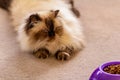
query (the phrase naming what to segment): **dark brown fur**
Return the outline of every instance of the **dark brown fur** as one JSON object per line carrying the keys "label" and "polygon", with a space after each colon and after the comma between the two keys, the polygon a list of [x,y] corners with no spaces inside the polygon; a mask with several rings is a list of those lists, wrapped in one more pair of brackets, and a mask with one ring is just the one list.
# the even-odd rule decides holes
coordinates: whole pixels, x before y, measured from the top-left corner
{"label": "dark brown fur", "polygon": [[76,16],[76,17],[80,17],[80,12],[76,9],[74,5],[74,1],[72,0],[70,0],[70,3],[72,7],[71,9],[72,11]]}
{"label": "dark brown fur", "polygon": [[28,34],[30,29],[34,27],[34,23],[37,23],[37,21],[42,21],[42,20],[39,16],[38,14],[33,14],[27,19],[27,23],[25,29],[26,33]]}
{"label": "dark brown fur", "polygon": [[9,8],[11,4],[12,0],[0,0],[0,7],[8,11],[9,11]]}
{"label": "dark brown fur", "polygon": [[55,28],[54,20],[50,19],[51,18],[47,18],[45,19],[45,23],[47,27],[48,28],[46,28],[42,30],[41,30],[33,35],[35,40],[40,40],[38,39],[43,40],[46,38],[49,38],[48,41],[53,41],[55,38],[56,34],[60,36],[62,36],[63,30],[62,26],[59,26]]}
{"label": "dark brown fur", "polygon": [[52,19],[48,18],[49,19],[45,19],[45,23],[48,29],[49,29],[48,34],[48,36],[52,38],[55,37],[54,25],[54,21]]}
{"label": "dark brown fur", "polygon": [[[55,20],[57,17],[57,13],[58,15],[59,10],[55,10],[57,11],[52,11],[52,13],[56,13],[52,16],[50,15],[46,17],[41,18],[40,15],[36,14],[32,14],[27,20],[26,26],[25,27],[25,31],[27,35],[29,35],[31,40],[35,39],[34,40],[36,41],[39,40],[43,41],[41,40],[48,39],[48,41],[53,41],[55,39],[56,35],[61,36],[62,36],[63,31],[63,27],[60,25],[56,25]],[[36,23],[42,24],[41,23],[45,25],[40,26],[42,25],[35,26]],[[32,30],[32,29],[36,29],[37,30]]]}
{"label": "dark brown fur", "polygon": [[60,26],[55,27],[55,24],[54,19],[48,18],[46,20],[45,18],[45,23],[48,29],[48,33],[49,41],[54,40],[56,35],[61,36],[62,36],[63,32],[63,28],[64,27]]}

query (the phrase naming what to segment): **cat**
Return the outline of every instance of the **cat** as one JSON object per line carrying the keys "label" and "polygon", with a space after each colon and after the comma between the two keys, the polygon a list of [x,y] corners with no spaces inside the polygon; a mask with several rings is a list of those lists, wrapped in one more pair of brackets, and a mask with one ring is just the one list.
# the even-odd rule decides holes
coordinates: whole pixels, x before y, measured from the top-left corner
{"label": "cat", "polygon": [[84,48],[84,37],[82,27],[80,23],[78,18],[80,15],[78,11],[74,6],[74,4],[73,0],[70,0],[70,3],[68,3],[63,0],[0,0],[0,7],[1,7],[9,12],[12,19],[12,24],[14,27],[14,28],[18,35],[18,40],[20,44],[22,50],[30,52],[32,52],[36,57],[44,59],[48,58],[50,55],[54,55],[56,58],[57,59],[62,61],[71,59],[71,58],[74,54]]}

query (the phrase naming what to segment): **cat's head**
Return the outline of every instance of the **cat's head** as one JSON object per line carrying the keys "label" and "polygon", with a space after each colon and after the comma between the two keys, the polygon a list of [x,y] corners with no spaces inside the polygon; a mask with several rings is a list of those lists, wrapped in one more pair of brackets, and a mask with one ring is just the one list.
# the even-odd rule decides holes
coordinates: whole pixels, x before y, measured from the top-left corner
{"label": "cat's head", "polygon": [[[27,41],[25,41],[26,42],[29,43],[29,46],[33,46],[45,41],[48,42],[52,42],[56,40],[56,38],[58,38],[62,36],[63,34],[63,28],[62,23],[59,16],[59,10],[54,10],[56,11],[43,12],[32,14],[27,18],[25,25],[23,29],[24,29],[24,34],[27,38]],[[24,41],[23,42],[22,46],[25,44],[28,46],[26,43],[24,43]],[[20,33],[18,34],[21,35],[22,38],[22,34]],[[37,47],[36,45],[35,47]]]}

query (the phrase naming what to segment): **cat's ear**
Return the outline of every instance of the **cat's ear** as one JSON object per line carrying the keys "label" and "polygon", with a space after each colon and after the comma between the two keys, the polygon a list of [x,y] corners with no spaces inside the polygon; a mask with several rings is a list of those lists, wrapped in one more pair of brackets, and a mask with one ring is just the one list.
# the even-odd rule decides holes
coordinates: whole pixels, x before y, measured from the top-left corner
{"label": "cat's ear", "polygon": [[53,17],[57,17],[57,16],[59,12],[59,10],[55,10],[57,11],[54,11],[55,16]]}
{"label": "cat's ear", "polygon": [[28,21],[28,23],[39,21],[41,21],[42,20],[38,14],[33,14],[31,15],[30,15],[27,21]]}
{"label": "cat's ear", "polygon": [[56,18],[58,14],[60,11],[61,10],[56,10],[51,12],[53,13],[52,14],[54,18]]}

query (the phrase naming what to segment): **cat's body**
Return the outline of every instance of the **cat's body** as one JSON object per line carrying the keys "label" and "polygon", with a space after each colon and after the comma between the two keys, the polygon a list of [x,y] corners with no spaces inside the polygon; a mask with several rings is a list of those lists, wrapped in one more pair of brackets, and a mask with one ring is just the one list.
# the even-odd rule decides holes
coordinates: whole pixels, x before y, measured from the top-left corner
{"label": "cat's body", "polygon": [[56,55],[58,60],[59,59],[62,60],[69,59],[72,54],[82,49],[84,45],[84,39],[80,23],[76,16],[72,13],[71,8],[71,6],[63,1],[63,0],[22,0],[12,0],[11,6],[9,8],[9,12],[10,10],[13,25],[18,34],[18,40],[20,44],[22,49],[26,51],[34,52],[37,57],[47,58],[50,54]]}

